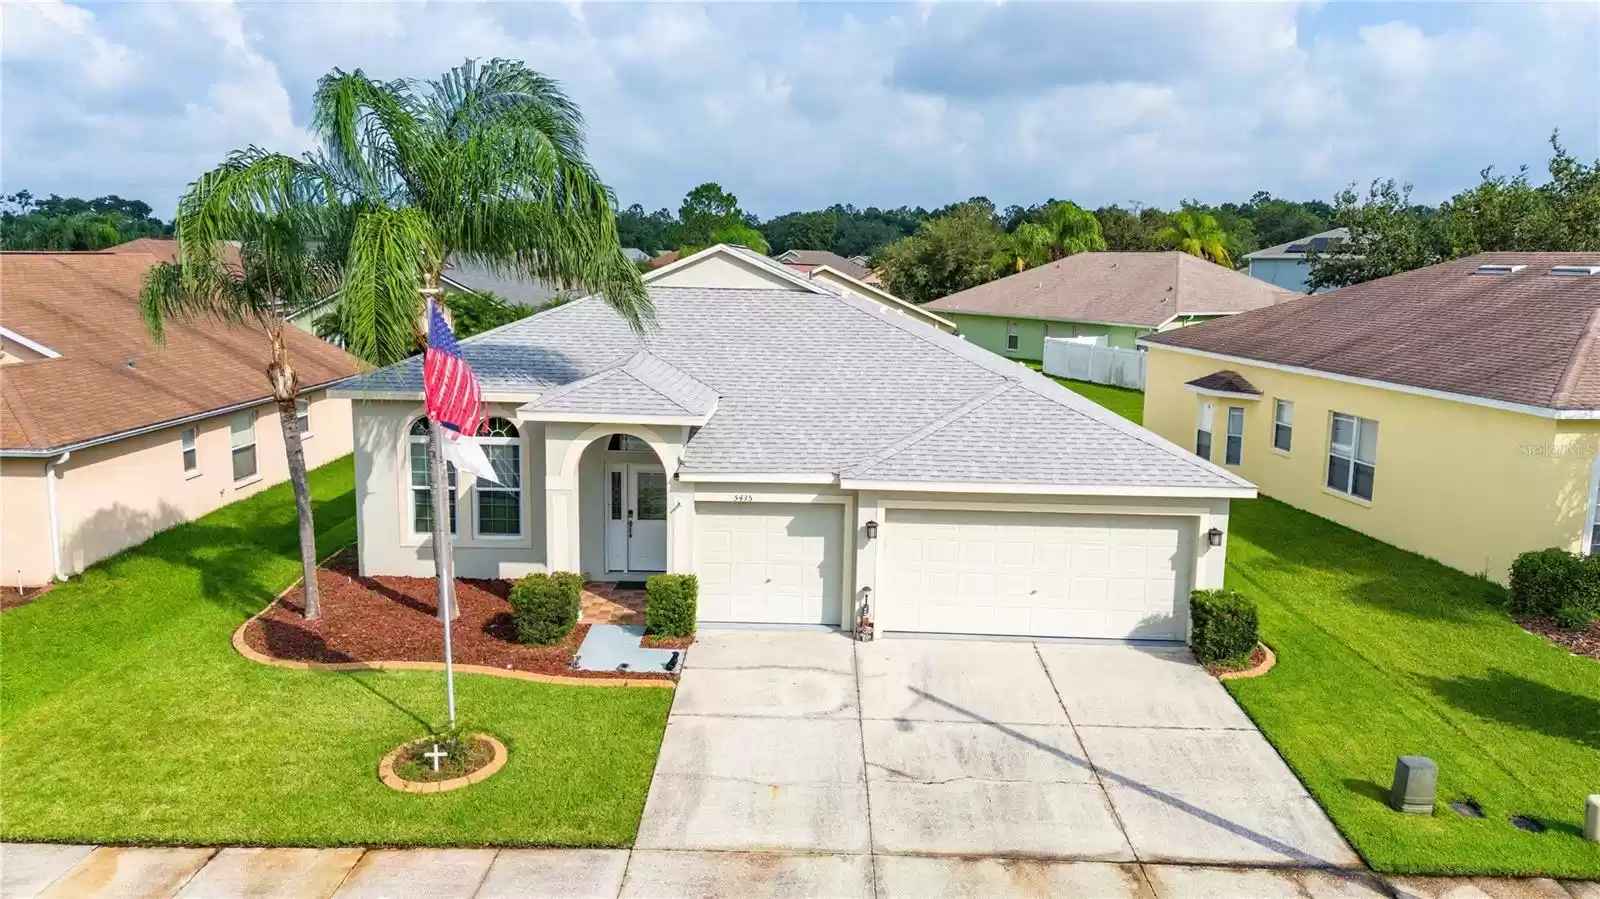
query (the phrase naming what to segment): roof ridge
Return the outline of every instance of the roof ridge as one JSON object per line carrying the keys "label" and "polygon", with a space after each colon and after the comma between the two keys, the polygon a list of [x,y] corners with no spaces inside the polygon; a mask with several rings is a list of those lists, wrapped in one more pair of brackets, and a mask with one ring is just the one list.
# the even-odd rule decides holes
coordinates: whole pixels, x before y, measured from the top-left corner
{"label": "roof ridge", "polygon": [[[712,398],[713,403],[721,398],[721,394],[712,387],[691,374],[651,351],[647,349],[639,351],[622,367],[640,381],[637,372],[647,364],[653,364],[663,368],[701,390]],[[652,390],[688,411],[692,411],[689,405],[694,399],[675,389],[670,395],[665,391],[672,386],[647,384]]]}
{"label": "roof ridge", "polygon": [[946,428],[967,415],[986,405],[1011,390],[1017,382],[1006,381],[977,395],[928,424],[867,458],[842,469],[841,476],[855,476],[866,472]]}
{"label": "roof ridge", "polygon": [[1559,408],[1579,405],[1569,398],[1576,388],[1591,355],[1600,358],[1600,306],[1591,313],[1587,327],[1579,338],[1561,378],[1551,398],[1551,408]]}

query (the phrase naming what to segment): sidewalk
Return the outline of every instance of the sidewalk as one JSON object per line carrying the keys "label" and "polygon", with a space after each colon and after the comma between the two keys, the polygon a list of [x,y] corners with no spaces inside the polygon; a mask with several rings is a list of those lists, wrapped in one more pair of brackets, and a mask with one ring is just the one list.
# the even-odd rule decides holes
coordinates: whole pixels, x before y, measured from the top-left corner
{"label": "sidewalk", "polygon": [[417,849],[413,850],[133,848],[0,843],[0,898],[107,897],[111,899],[203,899],[244,896],[291,899],[526,899],[530,897],[664,899],[683,897],[871,897],[893,899],[900,897],[1047,895],[1163,899],[1170,897],[1254,897],[1261,899],[1366,899],[1600,899],[1600,882],[1473,878],[1388,878],[1356,871],[1211,867],[986,858],[617,850]]}

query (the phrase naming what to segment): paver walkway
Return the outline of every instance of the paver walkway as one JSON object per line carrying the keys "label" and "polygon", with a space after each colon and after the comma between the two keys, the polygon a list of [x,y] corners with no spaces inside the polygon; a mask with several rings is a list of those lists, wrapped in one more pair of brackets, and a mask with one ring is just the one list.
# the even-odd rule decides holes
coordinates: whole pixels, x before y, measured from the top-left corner
{"label": "paver walkway", "polygon": [[800,897],[866,899],[925,897],[1089,896],[1106,899],[1186,899],[1190,897],[1253,897],[1259,899],[1362,899],[1367,896],[1412,899],[1600,899],[1600,883],[1542,879],[1384,878],[1358,871],[1193,866],[987,858],[949,858],[879,855],[592,850],[430,849],[404,850],[227,848],[222,850],[0,844],[0,897],[7,899],[232,899],[240,896],[292,899],[590,899],[750,899]]}

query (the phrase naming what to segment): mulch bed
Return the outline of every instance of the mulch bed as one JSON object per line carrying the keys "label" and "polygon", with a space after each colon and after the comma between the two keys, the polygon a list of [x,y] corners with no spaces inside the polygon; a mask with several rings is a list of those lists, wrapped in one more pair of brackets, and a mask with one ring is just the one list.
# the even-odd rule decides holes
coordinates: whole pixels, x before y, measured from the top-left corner
{"label": "mulch bed", "polygon": [[1518,624],[1526,630],[1543,637],[1574,654],[1600,660],[1600,620],[1591,621],[1586,628],[1579,630],[1567,630],[1560,627],[1554,619],[1538,617],[1521,617],[1516,619]]}
{"label": "mulch bed", "polygon": [[1214,675],[1222,673],[1247,670],[1251,669],[1265,662],[1267,658],[1267,650],[1262,644],[1258,643],[1245,660],[1205,665],[1207,671]]}
{"label": "mulch bed", "polygon": [[645,635],[641,641],[641,645],[648,648],[669,649],[681,650],[690,647],[695,641],[695,636],[679,637],[667,637],[651,635]]}
{"label": "mulch bed", "polygon": [[394,772],[404,780],[425,783],[438,782],[466,776],[487,766],[496,757],[493,745],[486,740],[474,737],[466,743],[465,757],[454,756],[441,760],[439,770],[433,771],[431,760],[423,754],[432,749],[433,741],[425,741],[408,746],[394,761]]}
{"label": "mulch bed", "polygon": [[24,605],[53,589],[55,585],[51,583],[42,586],[25,588],[20,590],[15,587],[0,587],[0,612]]}
{"label": "mulch bed", "polygon": [[[243,639],[254,650],[279,659],[331,663],[395,661],[442,662],[444,633],[437,619],[436,584],[432,578],[361,577],[353,550],[331,558],[318,571],[322,617],[314,622],[303,619],[303,591],[296,587],[248,624]],[[456,663],[571,677],[616,678],[674,677],[668,673],[583,671],[570,666],[589,626],[580,622],[564,641],[550,647],[516,643],[508,598],[511,581],[457,579],[456,598],[460,613],[452,628],[452,654]]]}

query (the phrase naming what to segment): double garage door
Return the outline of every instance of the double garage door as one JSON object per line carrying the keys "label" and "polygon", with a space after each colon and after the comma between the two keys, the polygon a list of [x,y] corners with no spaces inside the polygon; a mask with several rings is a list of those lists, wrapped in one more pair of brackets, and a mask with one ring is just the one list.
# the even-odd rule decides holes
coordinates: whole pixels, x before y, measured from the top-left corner
{"label": "double garage door", "polygon": [[[1192,518],[953,510],[891,509],[880,528],[881,584],[873,605],[879,631],[1008,636],[1183,639],[1190,567]],[[840,625],[843,616],[845,525],[841,504],[701,503],[696,506],[696,568],[700,581],[699,618],[707,622]]]}

